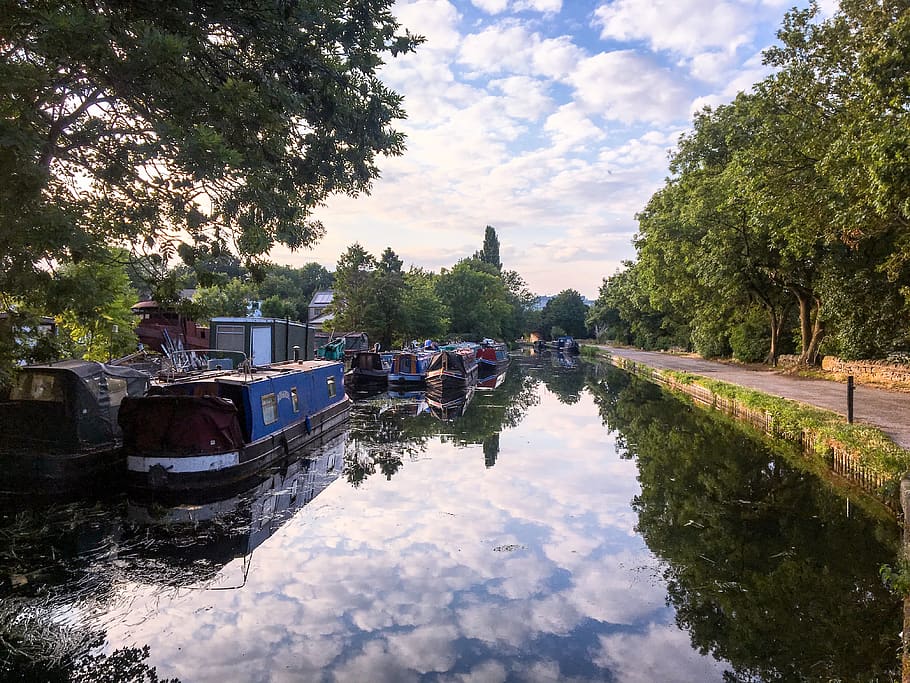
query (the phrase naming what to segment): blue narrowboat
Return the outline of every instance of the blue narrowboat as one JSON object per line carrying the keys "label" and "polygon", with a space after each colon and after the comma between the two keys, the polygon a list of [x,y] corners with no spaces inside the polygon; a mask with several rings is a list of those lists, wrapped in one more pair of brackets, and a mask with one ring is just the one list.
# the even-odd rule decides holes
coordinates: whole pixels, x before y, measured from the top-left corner
{"label": "blue narrowboat", "polygon": [[244,480],[308,444],[349,418],[351,402],[344,392],[343,363],[314,360],[276,363],[269,366],[205,372],[155,387],[144,397],[124,399],[119,416],[130,484],[136,488],[167,491],[189,490],[229,484]]}
{"label": "blue narrowboat", "polygon": [[418,350],[405,350],[394,355],[388,378],[388,383],[393,386],[412,385],[420,385],[425,384],[432,353],[428,351]]}

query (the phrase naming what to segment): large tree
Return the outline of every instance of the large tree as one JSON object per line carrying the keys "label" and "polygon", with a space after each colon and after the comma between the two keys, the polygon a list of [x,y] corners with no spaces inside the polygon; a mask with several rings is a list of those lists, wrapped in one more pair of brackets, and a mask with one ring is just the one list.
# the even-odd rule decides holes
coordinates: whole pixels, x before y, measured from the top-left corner
{"label": "large tree", "polygon": [[562,333],[581,338],[586,335],[586,317],[588,310],[581,296],[576,290],[568,289],[562,291],[547,302],[543,312],[542,318],[546,334],[550,334],[554,328],[558,328]]}
{"label": "large tree", "polygon": [[378,173],[377,156],[401,154],[404,136],[391,125],[403,116],[400,96],[385,87],[375,75],[384,58],[413,49],[420,39],[400,31],[387,0],[284,2],[253,0],[243,3],[212,2],[82,1],[32,2],[5,0],[0,5],[0,256],[0,291],[27,292],[49,280],[43,262],[80,261],[112,241],[172,253],[178,230],[185,230],[203,252],[232,238],[237,252],[246,257],[261,257],[277,242],[296,248],[311,243],[324,232],[311,213],[330,193],[364,193]]}
{"label": "large tree", "polygon": [[501,270],[502,264],[500,257],[500,244],[495,229],[488,224],[485,228],[485,235],[482,249],[474,254],[474,258],[479,261],[495,266],[497,270]]}
{"label": "large tree", "polygon": [[364,331],[371,326],[375,316],[374,273],[377,263],[375,257],[364,249],[359,243],[354,243],[341,255],[337,263],[335,274],[334,295],[330,308],[333,318],[328,325],[337,332]]}
{"label": "large tree", "polygon": [[405,318],[403,296],[405,289],[405,281],[402,269],[402,262],[391,248],[387,247],[379,259],[373,279],[373,288],[375,299],[373,309],[375,317],[371,324],[376,338],[384,349],[392,348],[393,340],[401,342]]}

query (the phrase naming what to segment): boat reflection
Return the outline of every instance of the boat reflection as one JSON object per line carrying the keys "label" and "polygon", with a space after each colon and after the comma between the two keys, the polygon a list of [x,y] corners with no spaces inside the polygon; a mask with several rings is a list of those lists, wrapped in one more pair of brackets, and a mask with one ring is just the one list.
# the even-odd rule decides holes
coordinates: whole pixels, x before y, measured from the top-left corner
{"label": "boat reflection", "polygon": [[[128,500],[127,517],[139,534],[145,535],[149,542],[143,545],[155,559],[160,576],[149,576],[149,565],[143,568],[143,579],[170,585],[185,585],[207,579],[233,559],[248,556],[285,523],[341,475],[347,441],[347,430],[337,430],[322,446],[308,450],[268,471],[251,487],[229,495],[219,494],[162,504],[156,499]],[[146,559],[138,552],[134,558],[138,567]]]}
{"label": "boat reflection", "polygon": [[471,387],[462,393],[454,394],[447,392],[441,395],[431,392],[426,394],[426,402],[429,407],[430,413],[440,421],[449,422],[463,416],[467,410],[475,391],[475,387]]}
{"label": "boat reflection", "polygon": [[506,377],[507,371],[504,371],[498,374],[492,374],[479,379],[476,388],[481,391],[491,391],[499,388],[504,382]]}

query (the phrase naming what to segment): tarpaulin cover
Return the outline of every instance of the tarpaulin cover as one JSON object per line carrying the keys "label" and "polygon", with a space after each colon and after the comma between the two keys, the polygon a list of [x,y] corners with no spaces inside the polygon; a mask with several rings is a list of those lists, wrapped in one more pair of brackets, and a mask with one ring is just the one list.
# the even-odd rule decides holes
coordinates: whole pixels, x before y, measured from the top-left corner
{"label": "tarpaulin cover", "polygon": [[22,369],[8,401],[0,405],[0,434],[5,442],[66,449],[77,449],[111,445],[119,441],[120,435],[117,417],[121,401],[128,396],[143,396],[150,381],[145,373],[130,368],[111,366],[92,361],[68,360],[52,364],[28,366]]}
{"label": "tarpaulin cover", "polygon": [[132,453],[165,453],[177,455],[185,455],[199,453],[213,453],[239,449],[244,443],[236,407],[230,400],[210,396],[200,397],[190,396],[158,395],[135,399],[126,399],[121,406],[119,421],[123,430],[125,450]]}

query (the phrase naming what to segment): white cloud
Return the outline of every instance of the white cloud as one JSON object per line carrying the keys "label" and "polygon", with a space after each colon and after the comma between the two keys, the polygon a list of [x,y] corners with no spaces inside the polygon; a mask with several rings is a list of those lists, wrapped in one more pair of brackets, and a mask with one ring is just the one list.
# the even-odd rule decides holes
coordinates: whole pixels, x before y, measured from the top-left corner
{"label": "white cloud", "polygon": [[582,61],[570,78],[579,103],[587,112],[600,114],[606,119],[612,119],[627,123],[640,121],[649,122],[668,122],[679,120],[683,112],[687,113],[691,95],[689,91],[671,71],[650,58],[630,50],[601,53]]}
{"label": "white cloud", "polygon": [[592,122],[581,110],[578,105],[573,102],[564,105],[548,117],[544,125],[544,130],[548,132],[555,145],[561,149],[571,149],[583,144],[596,142],[605,138],[605,134],[603,130]]}
{"label": "white cloud", "polygon": [[594,24],[601,26],[601,37],[606,40],[631,41],[645,41],[655,50],[669,50],[680,54],[692,56],[712,47],[732,52],[752,40],[752,18],[747,8],[741,3],[720,1],[707,3],[702,0],[615,0],[597,7],[594,13]]}
{"label": "white cloud", "polygon": [[509,0],[471,0],[471,4],[480,9],[490,14],[498,14],[503,12],[508,8]]}

